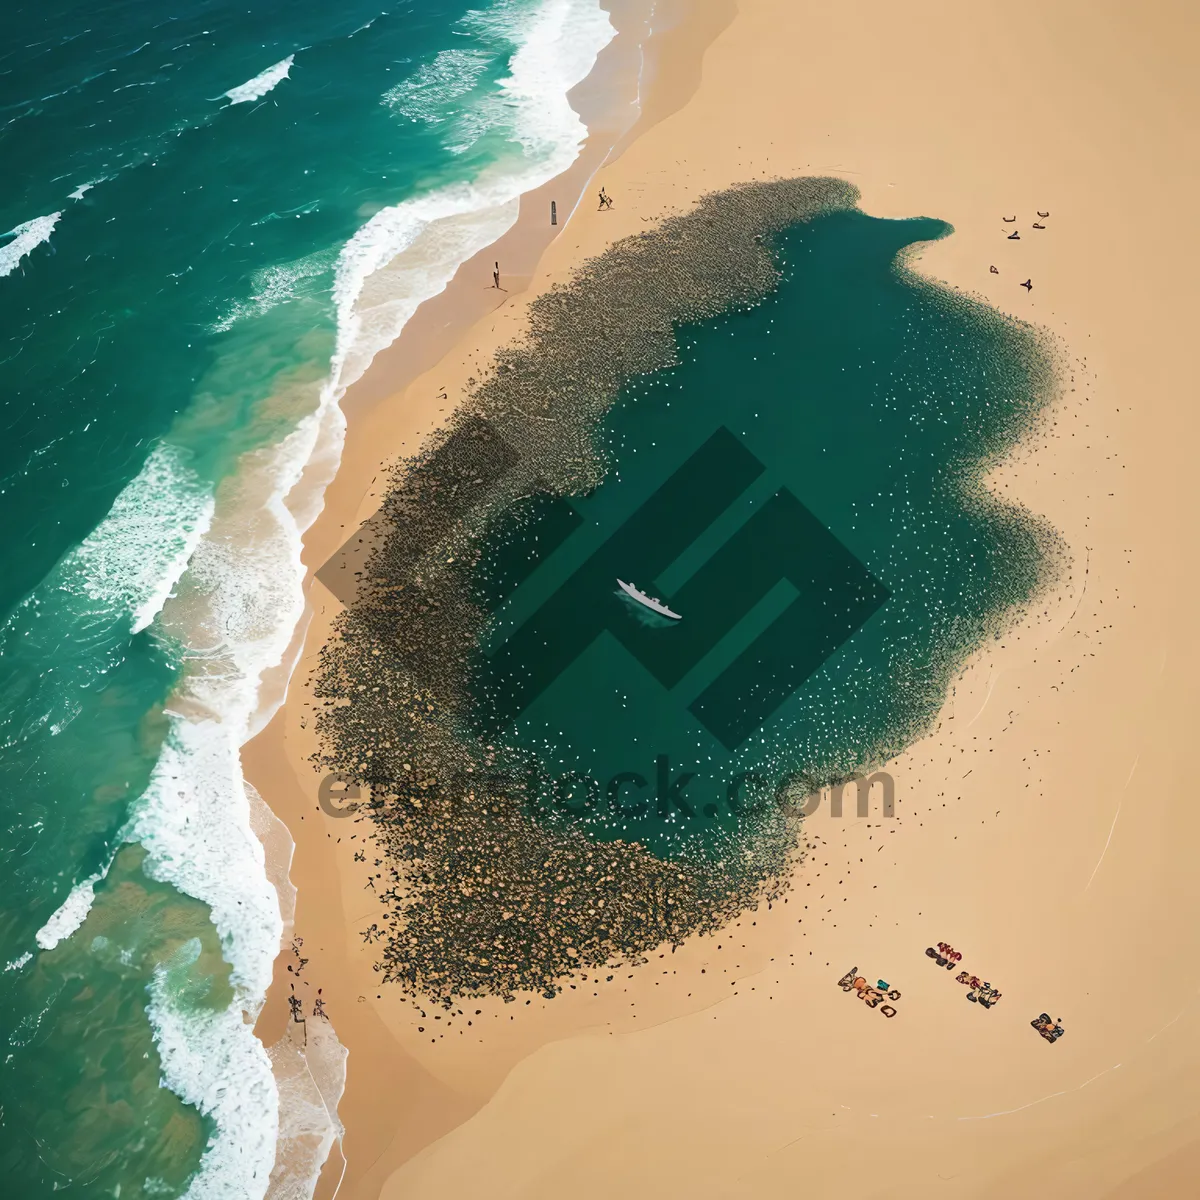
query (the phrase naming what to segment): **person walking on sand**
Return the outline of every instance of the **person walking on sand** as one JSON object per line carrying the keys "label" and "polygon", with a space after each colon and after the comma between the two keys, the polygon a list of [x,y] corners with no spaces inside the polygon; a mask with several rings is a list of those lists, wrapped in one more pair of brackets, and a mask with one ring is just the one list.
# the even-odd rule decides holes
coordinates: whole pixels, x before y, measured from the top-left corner
{"label": "person walking on sand", "polygon": [[611,209],[613,203],[611,197],[607,196],[605,190],[602,186],[599,192],[599,210]]}
{"label": "person walking on sand", "polygon": [[494,263],[493,280],[493,287],[498,290],[500,287],[500,279],[499,266],[498,261]]}

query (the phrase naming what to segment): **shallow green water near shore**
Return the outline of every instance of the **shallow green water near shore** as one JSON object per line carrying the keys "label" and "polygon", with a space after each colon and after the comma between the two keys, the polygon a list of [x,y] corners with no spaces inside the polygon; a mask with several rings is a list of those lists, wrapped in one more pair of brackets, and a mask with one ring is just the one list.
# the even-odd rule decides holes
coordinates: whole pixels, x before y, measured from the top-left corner
{"label": "shallow green water near shore", "polygon": [[[1036,591],[1046,563],[1045,535],[1030,518],[988,499],[978,483],[983,465],[1002,455],[1035,419],[1049,392],[1050,368],[1036,332],[913,276],[901,263],[906,248],[950,233],[937,219],[886,221],[848,210],[793,227],[775,245],[785,273],[778,289],[752,308],[678,330],[680,363],[629,384],[604,422],[601,441],[610,472],[593,494],[569,499],[536,498],[498,527],[480,573],[496,609],[477,696],[489,698],[483,720],[502,744],[537,758],[529,795],[541,820],[582,825],[597,837],[636,839],[658,852],[720,847],[791,771],[826,780],[896,753],[936,715],[955,667]],[[621,593],[620,578],[663,600],[681,619],[659,618]]]}

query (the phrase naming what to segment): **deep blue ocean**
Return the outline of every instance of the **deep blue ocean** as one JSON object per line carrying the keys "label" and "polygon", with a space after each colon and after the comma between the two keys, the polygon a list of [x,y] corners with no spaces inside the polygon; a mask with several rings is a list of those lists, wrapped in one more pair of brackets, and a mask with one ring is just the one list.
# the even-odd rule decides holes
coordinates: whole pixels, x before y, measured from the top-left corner
{"label": "deep blue ocean", "polygon": [[266,1052],[250,1031],[287,921],[253,830],[267,821],[242,782],[237,748],[255,729],[259,676],[280,661],[302,608],[298,543],[336,461],[343,427],[338,398],[425,298],[514,221],[518,196],[571,164],[585,130],[565,99],[614,32],[595,0],[350,0],[338,5],[273,0],[137,3],[21,0],[7,11],[0,55],[0,474],[0,865],[0,1162],[5,1194],[30,1199],[69,1190],[88,1197],[264,1197],[281,1139],[293,1149],[290,1177],[276,1169],[271,1195],[305,1196],[337,1129],[309,1121],[299,1138]]}

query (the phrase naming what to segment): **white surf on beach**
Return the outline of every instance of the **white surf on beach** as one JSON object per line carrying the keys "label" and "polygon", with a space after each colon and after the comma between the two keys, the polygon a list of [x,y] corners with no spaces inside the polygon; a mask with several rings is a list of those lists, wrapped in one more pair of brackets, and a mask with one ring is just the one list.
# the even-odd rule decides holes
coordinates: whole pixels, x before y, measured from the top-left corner
{"label": "white surf on beach", "polygon": [[[0,628],[0,656],[11,656],[47,637],[80,649],[72,660],[60,654],[58,668],[39,677],[36,688],[22,698],[20,737],[27,738],[37,729],[47,729],[56,737],[82,711],[76,693],[93,686],[117,665],[125,653],[122,635],[143,630],[161,609],[212,518],[212,499],[178,450],[163,443],[151,453],[139,474],[121,491],[106,517],[90,535],[58,563],[39,587],[19,605]],[[95,899],[95,887],[107,874],[112,858],[100,869],[77,883],[34,936],[39,950],[50,950],[74,934],[87,918]],[[63,640],[53,631],[61,629],[70,631]],[[108,653],[96,654],[97,647],[108,645]],[[53,622],[53,629],[43,632],[45,621]]]}
{"label": "white surf on beach", "polygon": [[[517,48],[495,93],[480,100],[484,114],[474,128],[477,139],[485,134],[507,136],[515,152],[480,173],[473,181],[444,187],[380,211],[357,233],[342,253],[335,290],[339,319],[339,348],[335,368],[336,385],[343,389],[360,377],[375,354],[393,342],[420,304],[443,291],[461,264],[506,233],[517,221],[520,197],[570,168],[588,131],[566,97],[572,88],[590,73],[597,56],[616,33],[597,0],[549,0],[534,10],[471,14],[473,23],[500,27]],[[452,129],[448,136],[457,143],[462,130]],[[383,100],[395,106],[395,88]]]}
{"label": "white surf on beach", "polygon": [[7,237],[11,236],[13,240],[0,245],[0,278],[9,275],[32,250],[44,242],[48,241],[55,227],[63,214],[60,211],[27,221],[10,230],[2,236]]}
{"label": "white surf on beach", "polygon": [[[346,1061],[331,1028],[322,1055],[320,1097],[297,1086],[294,1054],[265,1050],[251,1022],[263,1004],[284,929],[279,889],[272,886],[240,767],[240,746],[270,719],[275,701],[262,695],[263,677],[283,665],[304,610],[301,536],[320,512],[324,489],[336,470],[344,436],[340,399],[378,352],[393,342],[421,303],[442,292],[461,264],[505,233],[517,220],[520,196],[565,171],[577,158],[587,130],[566,99],[616,32],[596,0],[547,0],[536,6],[507,5],[486,17],[509,45],[509,68],[474,128],[507,142],[507,152],[474,179],[419,195],[378,212],[340,249],[333,274],[338,336],[327,379],[313,395],[309,412],[280,443],[247,453],[214,497],[162,470],[181,466],[166,443],[121,495],[73,576],[86,595],[114,588],[132,630],[149,629],[183,658],[183,677],[168,708],[170,735],[124,836],[147,850],[146,872],[209,905],[236,995],[227,1010],[196,1009],[186,983],[200,952],[190,944],[158,971],[149,1008],[165,1084],[212,1119],[216,1128],[186,1195],[192,1199],[266,1196],[276,1156],[306,1141],[309,1166],[270,1195],[310,1196],[330,1145],[340,1132],[335,1113]],[[229,310],[235,321],[285,301],[295,273],[284,269],[258,281],[246,308]],[[69,936],[86,915],[89,881],[78,883],[45,938]],[[258,98],[287,77],[291,56],[225,95],[235,104]],[[155,553],[129,563],[102,545],[124,529],[128,546],[150,537]],[[176,512],[164,510],[153,495],[179,496],[187,503]],[[297,1109],[281,1112],[281,1094]]]}
{"label": "white surf on beach", "polygon": [[295,57],[293,54],[269,67],[256,76],[244,83],[228,90],[222,96],[229,99],[231,104],[238,104],[258,99],[267,94],[288,77]]}
{"label": "white surf on beach", "polygon": [[[341,1142],[344,1130],[336,1111],[345,1087],[347,1054],[329,1021],[314,1019],[306,1022],[302,1036],[291,1023],[285,1035],[267,1049],[279,1095],[279,1121],[275,1160],[267,1200],[307,1200],[334,1143]],[[289,876],[295,846],[289,830],[247,781],[245,788],[250,804],[252,827],[266,849],[268,877],[279,898],[284,943],[292,939],[297,891]]]}
{"label": "white surf on beach", "polygon": [[216,1129],[185,1194],[188,1200],[228,1200],[232,1197],[264,1197],[274,1156],[278,1122],[278,1096],[266,1052],[246,1022],[237,1000],[217,1011],[191,1003],[187,994],[191,969],[200,957],[201,945],[195,937],[182,945],[172,960],[156,970],[147,1007],[161,1061],[164,1084],[214,1122]]}
{"label": "white surf on beach", "polygon": [[105,519],[76,547],[70,551],[0,625],[0,656],[14,658],[53,641],[59,659],[55,670],[39,674],[35,687],[22,697],[18,738],[27,738],[35,728],[47,728],[56,736],[80,713],[79,692],[93,686],[113,669],[126,653],[123,635],[145,628],[159,611],[211,521],[213,502],[209,491],[192,470],[183,451],[164,442],[152,451],[139,474],[120,492]]}

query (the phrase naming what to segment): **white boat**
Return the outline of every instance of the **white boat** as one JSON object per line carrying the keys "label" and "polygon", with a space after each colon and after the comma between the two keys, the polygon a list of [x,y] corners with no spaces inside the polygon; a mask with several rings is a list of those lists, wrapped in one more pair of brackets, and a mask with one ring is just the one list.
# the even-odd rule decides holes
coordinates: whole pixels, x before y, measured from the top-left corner
{"label": "white boat", "polygon": [[632,584],[617,579],[618,585],[625,593],[649,609],[661,615],[677,620],[682,619],[680,614],[675,612],[658,600],[647,595]]}

